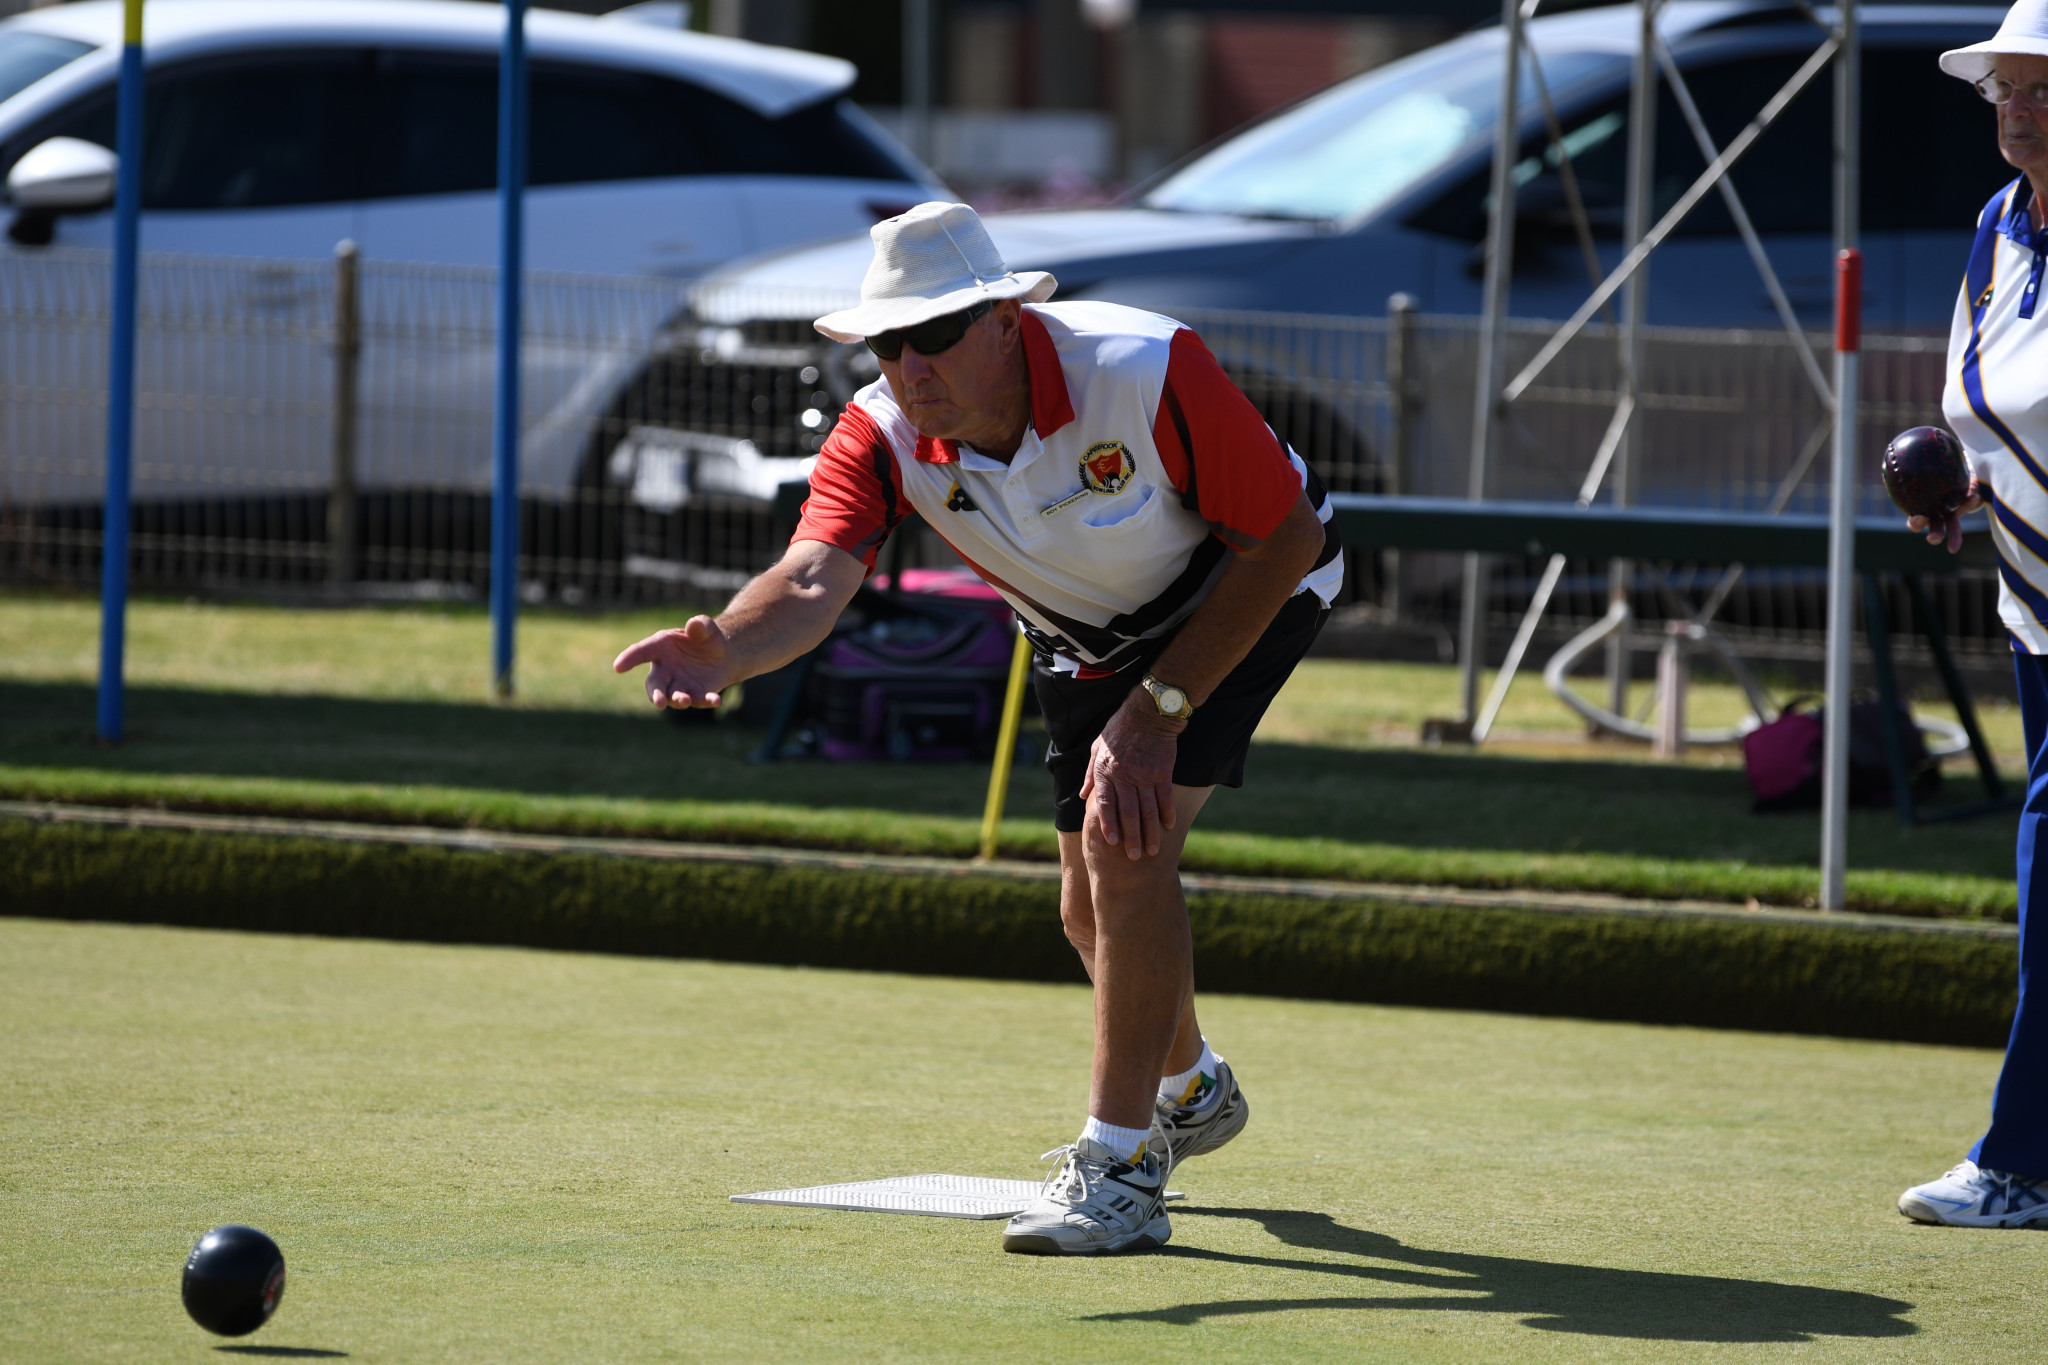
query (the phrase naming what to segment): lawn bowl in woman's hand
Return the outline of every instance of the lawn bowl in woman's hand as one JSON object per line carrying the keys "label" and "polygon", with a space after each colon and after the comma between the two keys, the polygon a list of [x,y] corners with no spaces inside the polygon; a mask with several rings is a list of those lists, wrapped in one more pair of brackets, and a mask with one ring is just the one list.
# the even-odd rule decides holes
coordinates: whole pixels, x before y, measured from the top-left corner
{"label": "lawn bowl in woman's hand", "polygon": [[1945,429],[1921,425],[1898,434],[1887,447],[1882,464],[1882,477],[1886,490],[1897,507],[1907,515],[1942,520],[1953,514],[1969,497],[1971,469],[1960,442]]}

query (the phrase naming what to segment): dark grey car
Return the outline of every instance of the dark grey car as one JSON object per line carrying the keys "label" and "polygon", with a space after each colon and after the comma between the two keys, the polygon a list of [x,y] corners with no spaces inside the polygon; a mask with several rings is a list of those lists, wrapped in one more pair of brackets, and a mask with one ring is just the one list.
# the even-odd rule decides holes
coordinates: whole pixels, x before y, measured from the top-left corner
{"label": "dark grey car", "polygon": [[[1055,271],[1065,297],[1102,297],[1158,309],[1214,307],[1317,313],[1378,313],[1395,290],[1412,293],[1425,313],[1476,313],[1489,165],[1499,92],[1502,33],[1484,28],[1342,84],[1239,132],[1163,175],[1121,209],[991,215],[988,227],[1013,268]],[[2013,173],[1996,154],[1993,113],[1966,84],[1938,71],[1938,53],[1991,35],[2002,8],[1874,5],[1863,9],[1862,245],[1866,258],[1866,324],[1874,330],[1946,330],[1975,212]],[[1630,73],[1637,10],[1623,5],[1535,20],[1529,27],[1608,266],[1618,259]],[[1832,78],[1823,71],[1738,164],[1732,177],[1797,307],[1818,324],[1830,302]],[[1825,36],[1793,7],[1740,0],[1673,0],[1659,21],[1716,144],[1725,147]],[[1770,326],[1776,317],[1721,200],[1710,195],[1658,255],[1650,273],[1649,320],[1681,326]],[[1526,65],[1513,315],[1565,318],[1588,288]],[[869,252],[864,238],[741,263],[721,273],[736,284],[855,288]],[[1655,214],[1663,213],[1705,166],[1666,85],[1657,119]]]}
{"label": "dark grey car", "polygon": [[[1116,208],[990,215],[986,224],[1012,268],[1052,270],[1064,297],[1107,298],[1182,317],[1212,308],[1376,317],[1395,291],[1410,293],[1425,314],[1476,314],[1504,35],[1485,28],[1331,88],[1197,153]],[[1991,35],[2004,11],[1993,7],[1879,5],[1863,9],[1862,246],[1866,257],[1865,318],[1870,331],[1946,332],[1977,209],[2014,174],[1996,153],[1994,113],[1967,84],[1939,72],[1937,54]],[[837,347],[814,334],[808,320],[857,291],[872,249],[865,235],[737,263],[705,279],[697,310],[598,439],[585,474],[634,500],[635,461],[617,457],[625,432],[717,433],[779,456],[815,452],[851,389],[876,371],[862,347]],[[1620,5],[1534,20],[1528,28],[1589,211],[1603,268],[1619,260],[1630,81],[1639,10]],[[1732,178],[1801,319],[1824,327],[1832,302],[1832,77],[1823,70],[1738,163]],[[1827,36],[1798,8],[1771,0],[1670,0],[1658,22],[1717,146],[1726,146]],[[1651,261],[1647,312],[1653,325],[1777,329],[1777,314],[1720,197],[1709,195]],[[1565,318],[1590,290],[1531,71],[1525,66],[1512,314],[1526,318]],[[1338,487],[1380,487],[1368,434],[1295,381],[1283,357],[1224,354],[1223,358],[1275,426]],[[1653,214],[1662,215],[1696,179],[1706,164],[1666,84],[1657,121]]]}

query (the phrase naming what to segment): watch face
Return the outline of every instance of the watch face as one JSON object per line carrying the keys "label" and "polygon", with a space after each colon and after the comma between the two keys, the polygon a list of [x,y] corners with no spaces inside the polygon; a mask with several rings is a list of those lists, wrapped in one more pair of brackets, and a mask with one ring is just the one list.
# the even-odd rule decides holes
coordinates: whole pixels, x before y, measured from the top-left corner
{"label": "watch face", "polygon": [[1157,695],[1160,708],[1167,715],[1179,715],[1186,707],[1186,696],[1179,688],[1167,686],[1161,688]]}

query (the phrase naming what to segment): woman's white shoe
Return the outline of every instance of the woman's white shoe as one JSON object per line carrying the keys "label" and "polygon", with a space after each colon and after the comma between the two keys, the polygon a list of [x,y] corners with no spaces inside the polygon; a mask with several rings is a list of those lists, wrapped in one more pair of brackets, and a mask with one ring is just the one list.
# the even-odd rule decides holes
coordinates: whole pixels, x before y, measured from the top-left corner
{"label": "woman's white shoe", "polygon": [[2048,1181],[1982,1168],[1967,1159],[1936,1180],[1906,1190],[1898,1200],[1901,1214],[1918,1222],[1963,1227],[2021,1227],[2048,1222]]}

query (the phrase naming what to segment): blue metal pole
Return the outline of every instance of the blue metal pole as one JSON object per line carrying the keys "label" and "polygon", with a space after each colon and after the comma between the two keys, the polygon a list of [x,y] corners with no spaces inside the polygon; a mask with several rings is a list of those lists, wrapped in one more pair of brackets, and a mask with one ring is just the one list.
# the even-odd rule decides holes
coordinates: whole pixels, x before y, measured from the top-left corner
{"label": "blue metal pole", "polygon": [[506,25],[500,68],[498,153],[500,204],[498,340],[494,443],[490,596],[492,619],[492,667],[495,692],[503,699],[512,696],[518,586],[517,574],[520,522],[519,466],[523,253],[523,197],[527,165],[527,74],[524,36],[525,0],[505,0]]}
{"label": "blue metal pole", "polygon": [[105,489],[103,509],[102,610],[96,732],[101,743],[119,743],[125,734],[124,654],[126,609],[128,593],[138,247],[143,149],[144,74],[142,44],[142,0],[125,0],[123,44],[119,74],[117,117],[117,169]]}

